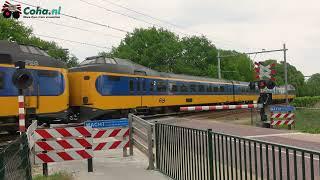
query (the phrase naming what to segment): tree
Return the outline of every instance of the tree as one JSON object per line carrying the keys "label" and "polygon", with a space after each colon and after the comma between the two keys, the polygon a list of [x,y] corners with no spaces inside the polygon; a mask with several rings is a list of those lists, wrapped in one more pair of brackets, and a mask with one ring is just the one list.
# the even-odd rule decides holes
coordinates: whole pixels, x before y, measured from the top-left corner
{"label": "tree", "polygon": [[[159,71],[199,76],[204,76],[217,78],[217,50],[214,44],[204,36],[196,36],[180,38],[170,31],[162,29],[152,28],[146,29],[135,29],[133,33],[127,35],[124,40],[123,39],[118,47],[114,47],[111,53],[103,52],[99,54],[108,57],[115,57],[129,59],[137,63]],[[248,81],[252,80],[252,63],[248,56],[240,54],[234,51],[222,51],[227,55],[237,53],[237,56],[225,59],[227,60],[222,62],[222,69],[226,71],[234,71],[234,73],[226,73],[223,77],[226,79]]]}
{"label": "tree", "polygon": [[173,33],[163,29],[149,28],[151,29],[135,29],[133,33],[129,34],[122,40],[120,44],[117,48],[113,48],[112,53],[112,57],[116,57],[120,58],[129,59],[139,64],[152,68],[156,70],[167,72],[173,72],[178,59],[181,55],[181,47],[179,43],[179,38]]}
{"label": "tree", "polygon": [[65,51],[62,47],[58,46],[55,42],[51,41],[52,42],[45,41],[39,38],[32,35],[33,30],[29,27],[27,27],[21,22],[16,20],[10,19],[6,19],[0,16],[0,40],[4,40],[11,41],[23,44],[36,46],[46,51],[51,56],[66,63],[68,67],[72,67],[77,65],[78,64],[77,59],[74,55],[70,55],[69,52]]}
{"label": "tree", "polygon": [[314,74],[307,80],[305,88],[306,94],[306,95],[313,96],[319,96],[320,94],[320,75],[319,73],[315,73],[317,74]]}

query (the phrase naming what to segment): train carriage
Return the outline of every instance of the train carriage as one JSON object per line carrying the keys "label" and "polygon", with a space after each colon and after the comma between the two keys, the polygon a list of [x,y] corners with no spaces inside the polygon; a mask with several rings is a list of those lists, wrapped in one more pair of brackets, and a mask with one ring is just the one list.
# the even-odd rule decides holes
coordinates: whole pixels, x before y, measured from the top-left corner
{"label": "train carriage", "polygon": [[14,65],[16,62],[21,61],[25,62],[27,70],[31,73],[33,81],[31,86],[27,89],[24,90],[26,111],[28,117],[33,117],[45,122],[57,119],[67,119],[69,100],[69,88],[67,76],[67,70],[65,66],[62,62],[48,56],[46,52],[36,47],[22,45],[12,42],[4,41],[0,41],[0,119],[0,129],[8,130],[12,130],[11,128],[17,127],[18,104],[17,100],[18,90],[14,85],[12,81],[12,77],[16,69]]}
{"label": "train carriage", "polygon": [[82,120],[102,117],[102,116],[111,112],[121,112],[126,113],[131,110],[143,109],[150,110],[176,109],[180,106],[192,105],[242,103],[251,103],[258,100],[259,94],[259,90],[256,86],[255,89],[249,89],[249,82],[244,82],[224,80],[167,73],[158,72],[148,68],[124,59],[97,57],[91,57],[82,62],[80,66],[69,69],[70,91],[70,105],[73,110]]}

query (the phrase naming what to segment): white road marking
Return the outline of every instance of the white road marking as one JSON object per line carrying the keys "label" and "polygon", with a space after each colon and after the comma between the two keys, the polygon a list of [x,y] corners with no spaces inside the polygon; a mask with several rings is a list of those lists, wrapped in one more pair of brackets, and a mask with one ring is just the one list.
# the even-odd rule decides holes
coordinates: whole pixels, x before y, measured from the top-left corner
{"label": "white road marking", "polygon": [[242,137],[249,138],[254,138],[265,137],[280,136],[294,135],[305,134],[300,132],[296,132],[294,133],[286,133],[272,134],[258,135],[248,136],[244,136]]}

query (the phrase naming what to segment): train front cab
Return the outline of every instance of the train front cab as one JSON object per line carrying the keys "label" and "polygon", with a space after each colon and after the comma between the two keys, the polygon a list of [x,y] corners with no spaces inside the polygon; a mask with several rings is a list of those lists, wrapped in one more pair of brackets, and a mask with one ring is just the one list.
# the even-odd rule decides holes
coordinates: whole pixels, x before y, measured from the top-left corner
{"label": "train front cab", "polygon": [[[69,86],[67,76],[67,71],[63,63],[50,57],[43,51],[36,47],[30,46],[19,45],[15,43],[4,41],[0,41],[0,130],[5,130],[12,131],[17,129],[18,125],[18,90],[14,85],[12,81],[13,74],[17,70],[14,66],[15,62],[20,61],[26,62],[26,69],[31,73],[33,81],[32,85],[23,91],[25,98],[25,105],[27,116],[40,121],[49,122],[53,120],[66,120],[67,118],[69,102]],[[34,63],[30,63],[31,58]]]}
{"label": "train front cab", "polygon": [[[51,120],[60,119],[66,119],[67,115],[68,103],[69,98],[68,85],[67,72],[65,69],[42,67],[35,67],[27,66],[26,68],[31,72],[33,79],[33,84],[27,89],[23,91],[25,98],[25,103],[27,115],[31,116],[39,120],[47,122]],[[1,101],[0,116],[2,126],[10,125],[17,122],[18,108],[18,89],[13,85],[12,80],[12,75],[16,69],[12,65],[8,65],[0,64],[0,103]]]}

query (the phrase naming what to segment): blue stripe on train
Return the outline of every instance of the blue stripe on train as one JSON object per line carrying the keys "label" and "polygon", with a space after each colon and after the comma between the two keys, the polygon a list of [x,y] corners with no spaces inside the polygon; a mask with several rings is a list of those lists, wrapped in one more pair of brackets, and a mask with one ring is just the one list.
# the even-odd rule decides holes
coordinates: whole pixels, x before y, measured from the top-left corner
{"label": "blue stripe on train", "polygon": [[[26,90],[24,92],[25,95],[30,96],[57,96],[61,95],[64,91],[65,87],[65,82],[64,77],[61,73],[56,71],[42,70],[36,70],[30,69],[31,72],[34,80],[32,86]],[[15,71],[15,68],[1,67],[0,68],[0,72],[4,73],[3,80],[4,84],[2,88],[0,88],[0,96],[17,96],[18,92],[17,88],[13,85],[12,80],[12,76]],[[49,73],[49,76],[45,75]]]}

